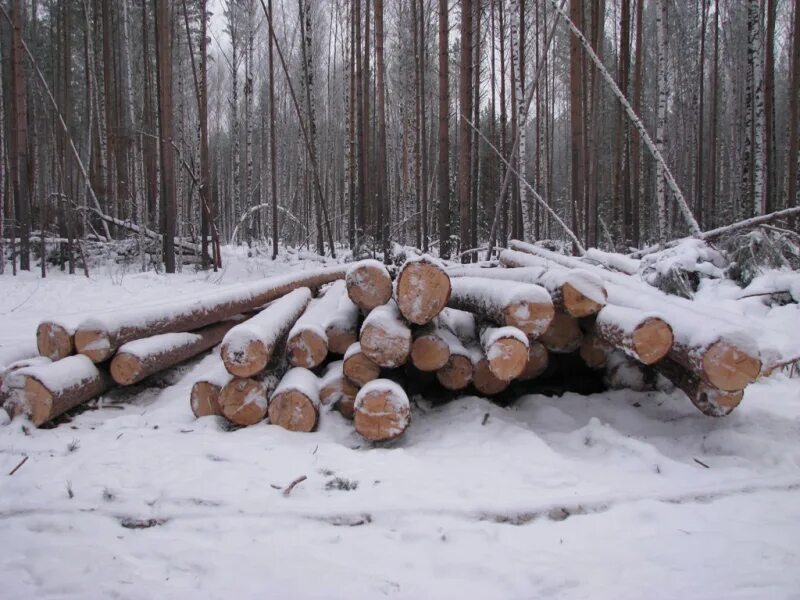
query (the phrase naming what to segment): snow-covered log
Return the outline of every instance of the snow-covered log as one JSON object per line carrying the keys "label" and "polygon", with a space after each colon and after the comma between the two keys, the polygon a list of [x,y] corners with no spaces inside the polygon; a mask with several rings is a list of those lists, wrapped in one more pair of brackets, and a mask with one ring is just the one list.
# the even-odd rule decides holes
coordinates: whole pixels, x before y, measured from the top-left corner
{"label": "snow-covered log", "polygon": [[344,356],[343,363],[343,371],[346,377],[357,386],[361,387],[380,376],[380,367],[371,360],[363,351],[360,342],[356,342],[350,346]]}
{"label": "snow-covered log", "polygon": [[129,342],[121,346],[110,363],[110,373],[115,382],[121,385],[132,385],[155,373],[167,369],[199,354],[218,344],[229,330],[241,322],[241,319],[229,319],[192,332],[162,334]]}
{"label": "snow-covered log", "polygon": [[510,383],[497,377],[491,370],[489,360],[484,356],[477,361],[473,363],[473,384],[477,391],[482,394],[490,396],[501,393],[507,389]]}
{"label": "snow-covered log", "polygon": [[337,312],[340,301],[345,295],[345,284],[341,280],[332,284],[323,296],[310,302],[303,313],[297,320],[289,331],[286,344],[289,362],[294,366],[313,368],[321,364],[327,356],[329,349],[329,342],[327,334],[327,327],[330,320]]}
{"label": "snow-covered log", "polygon": [[629,275],[633,275],[639,273],[640,262],[639,260],[617,253],[605,252],[595,248],[591,248],[581,258],[582,261],[603,266],[603,267]]}
{"label": "snow-covered log", "polygon": [[0,406],[1,408],[11,393],[11,388],[5,384],[10,380],[15,372],[25,368],[46,365],[52,363],[51,359],[44,356],[36,356],[34,357],[18,360],[0,368]]}
{"label": "snow-covered log", "polygon": [[449,307],[473,313],[500,325],[516,327],[524,332],[528,337],[535,338],[542,334],[547,328],[554,315],[553,303],[547,290],[538,285],[510,281],[500,284],[496,281],[477,277],[462,277],[451,280],[452,290],[448,304]]}
{"label": "snow-covered log", "polygon": [[211,368],[198,380],[193,385],[190,395],[190,405],[193,413],[196,417],[200,417],[216,415],[223,415],[220,403],[220,394],[222,389],[233,379],[233,375],[229,373],[220,359],[215,365]]}
{"label": "snow-covered log", "polygon": [[316,428],[319,417],[320,395],[320,383],[317,377],[309,370],[301,367],[295,367],[286,373],[269,399],[268,414],[270,423],[291,431],[310,432]]}
{"label": "snow-covered log", "polygon": [[580,356],[587,366],[597,370],[602,369],[606,366],[611,348],[597,336],[593,329],[584,335],[579,352]]}
{"label": "snow-covered log", "polygon": [[408,325],[403,321],[397,305],[393,300],[386,304],[373,309],[363,322],[360,335],[361,349],[368,358],[380,367],[389,368],[395,368],[404,364],[407,360],[411,350],[412,335]]}
{"label": "snow-covered log", "polygon": [[530,254],[530,265],[559,269],[582,269],[589,270],[602,279],[608,292],[608,304],[632,308],[647,312],[654,311],[670,325],[675,340],[668,356],[715,387],[725,391],[739,391],[758,378],[762,366],[756,332],[752,332],[739,315],[731,313],[720,307],[708,308],[697,302],[674,296],[669,296],[626,275],[605,270],[570,257],[564,256],[524,242],[511,241],[511,248]]}
{"label": "snow-covered log", "polygon": [[40,355],[54,361],[59,360],[75,353],[74,336],[78,323],[77,321],[72,321],[68,318],[63,318],[44,321],[37,326],[36,335],[37,348]]}
{"label": "snow-covered log", "polygon": [[331,406],[347,418],[352,419],[354,411],[354,404],[359,388],[344,375],[343,366],[343,361],[336,361],[327,365],[324,373],[320,379],[320,390],[319,395],[322,406]]}
{"label": "snow-covered log", "polygon": [[5,383],[12,390],[5,407],[12,417],[21,414],[26,414],[35,425],[39,426],[57,417],[67,411],[104,393],[110,386],[110,377],[87,357],[80,355],[76,355],[46,364],[22,368],[12,373]]}
{"label": "snow-covered log", "polygon": [[529,381],[537,378],[545,372],[549,363],[549,352],[545,346],[539,341],[529,341],[528,354],[526,364],[522,372],[516,379],[523,381]]}
{"label": "snow-covered log", "polygon": [[346,294],[341,296],[338,305],[328,321],[325,331],[328,341],[328,351],[333,354],[342,355],[346,352],[350,345],[358,340],[359,326],[359,309]]}
{"label": "snow-covered log", "polygon": [[604,308],[598,313],[594,329],[596,335],[607,344],[621,350],[631,357],[646,365],[654,364],[665,357],[672,348],[674,339],[670,325],[657,315],[635,309],[611,305]]}
{"label": "snow-covered log", "polygon": [[379,261],[372,259],[367,259],[354,264],[348,269],[346,276],[347,293],[352,302],[366,313],[379,306],[388,302],[392,296],[392,280],[387,268]]}
{"label": "snow-covered log", "polygon": [[478,277],[501,280],[515,281],[540,285],[549,292],[554,307],[576,317],[584,317],[598,312],[606,303],[606,292],[601,280],[591,273],[578,271],[555,270],[534,266],[526,266],[527,254],[511,251],[504,251],[501,255],[501,261],[507,268],[455,267],[447,270],[450,277]]}
{"label": "snow-covered log", "polygon": [[450,278],[442,264],[428,255],[424,255],[410,259],[402,266],[397,277],[395,292],[395,298],[400,312],[409,322],[419,325],[427,323],[440,313],[447,304],[451,293],[451,285]]}
{"label": "snow-covered log", "polygon": [[474,365],[473,367],[473,362],[469,356],[462,354],[451,353],[447,363],[443,367],[436,371],[436,377],[439,384],[446,389],[453,391],[458,391],[466,388],[472,382]]}
{"label": "snow-covered log", "polygon": [[[446,309],[429,323],[413,331],[413,341],[411,351],[411,360],[414,366],[421,371],[426,372],[436,371],[444,367],[450,358],[451,353],[466,355],[466,351],[461,341],[451,328],[445,316],[450,309]],[[474,329],[474,320],[472,325]]]}
{"label": "snow-covered log", "polygon": [[583,337],[583,333],[576,318],[562,311],[556,311],[553,319],[550,323],[547,330],[538,338],[550,352],[563,354],[572,352],[576,350],[580,347]]}
{"label": "snow-covered log", "polygon": [[743,391],[723,391],[711,385],[687,370],[677,363],[669,359],[665,359],[655,365],[656,370],[675,385],[679,389],[683,391],[689,399],[704,415],[717,417],[725,416],[734,410],[740,403],[743,397]]}
{"label": "snow-covered log", "polygon": [[451,308],[444,308],[438,318],[438,323],[443,330],[452,332],[453,336],[448,338],[450,355],[446,364],[436,372],[436,377],[441,386],[452,391],[457,391],[465,388],[472,382],[474,366],[484,356],[477,339],[476,323],[474,314]]}
{"label": "snow-covered log", "polygon": [[224,337],[221,350],[221,356],[229,372],[238,377],[252,377],[265,369],[270,362],[274,352],[310,301],[311,293],[308,288],[299,288],[275,301],[254,317],[230,330]]}
{"label": "snow-covered log", "polygon": [[503,381],[507,382],[519,376],[524,370],[528,360],[528,354],[529,344],[527,336],[520,330],[514,327],[507,326],[501,327],[483,326],[480,331],[480,343],[490,370],[494,376]]}
{"label": "snow-covered log", "polygon": [[246,426],[255,424],[263,420],[266,416],[269,397],[277,387],[289,366],[284,352],[279,352],[271,362],[267,369],[253,377],[244,378],[232,377],[222,388],[219,395],[219,404],[221,413],[231,422],[237,425]]}
{"label": "snow-covered log", "polygon": [[363,437],[371,441],[386,441],[398,438],[407,428],[410,422],[410,403],[405,391],[395,382],[385,379],[376,379],[363,387],[359,392],[356,398],[354,410],[354,425],[357,432]]}
{"label": "snow-covered log", "polygon": [[315,288],[344,277],[346,272],[345,265],[303,271],[296,274],[268,278],[261,281],[233,286],[213,292],[184,299],[143,307],[131,307],[88,318],[81,322],[75,333],[75,345],[77,352],[89,356],[95,363],[109,359],[121,345],[130,341],[163,333],[191,331],[245,312],[250,312],[301,287]]}

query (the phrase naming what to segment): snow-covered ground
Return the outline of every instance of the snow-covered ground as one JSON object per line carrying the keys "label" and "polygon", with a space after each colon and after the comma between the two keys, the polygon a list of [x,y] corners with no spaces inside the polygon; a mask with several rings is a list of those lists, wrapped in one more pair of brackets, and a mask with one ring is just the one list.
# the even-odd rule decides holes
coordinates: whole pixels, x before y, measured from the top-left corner
{"label": "snow-covered ground", "polygon": [[[553,398],[526,396],[506,409],[472,396],[437,407],[418,401],[406,436],[388,447],[369,447],[338,413],[324,413],[317,433],[292,433],[264,424],[230,432],[217,418],[193,419],[188,398],[193,377],[207,370],[208,359],[200,359],[127,390],[107,393],[97,409],[83,412],[53,429],[36,429],[18,420],[0,429],[0,598],[125,598],[607,598],[800,598],[800,379],[780,374],[749,387],[738,410],[722,420],[702,416],[681,394],[620,392]],[[44,281],[32,274],[0,276],[0,365],[33,351],[35,325],[44,317],[175,298],[260,276],[320,265],[286,260],[275,262],[228,254],[224,273],[140,274],[116,266],[94,271],[91,280],[54,273]],[[767,314],[774,327],[800,327],[797,304]],[[735,290],[723,285],[701,291],[700,298],[735,304]],[[302,475],[308,477],[285,496],[284,489]],[[765,313],[754,298],[747,310]],[[11,476],[7,475],[27,456],[28,460]]]}

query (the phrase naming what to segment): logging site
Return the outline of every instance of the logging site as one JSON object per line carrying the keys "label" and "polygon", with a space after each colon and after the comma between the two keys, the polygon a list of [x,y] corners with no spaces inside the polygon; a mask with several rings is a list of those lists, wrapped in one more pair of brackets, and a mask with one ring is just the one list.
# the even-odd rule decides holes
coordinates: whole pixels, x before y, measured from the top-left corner
{"label": "logging site", "polygon": [[317,599],[800,600],[800,6],[793,0],[0,0],[0,599]]}

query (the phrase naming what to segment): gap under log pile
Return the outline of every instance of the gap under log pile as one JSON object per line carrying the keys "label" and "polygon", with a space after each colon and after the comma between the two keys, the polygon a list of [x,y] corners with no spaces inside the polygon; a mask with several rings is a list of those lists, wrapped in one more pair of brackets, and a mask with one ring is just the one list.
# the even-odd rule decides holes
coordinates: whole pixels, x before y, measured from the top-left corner
{"label": "gap under log pile", "polygon": [[332,409],[353,421],[354,430],[371,443],[394,440],[403,434],[411,420],[409,389],[435,402],[471,392],[507,401],[522,393],[590,392],[620,386],[642,389],[671,382],[706,416],[728,415],[742,400],[744,388],[762,375],[762,356],[768,351],[757,344],[757,334],[731,315],[659,291],[619,268],[616,260],[599,253],[588,263],[536,246],[513,240],[496,263],[484,266],[449,266],[429,256],[411,258],[394,273],[375,259],[261,280],[167,303],[110,311],[90,316],[73,315],[43,321],[35,332],[41,358],[12,365],[0,374],[0,401],[11,415],[26,414],[37,427],[118,385],[132,385],[216,347],[204,372],[193,380],[188,405],[196,417],[219,416],[239,427],[266,421],[291,431],[312,432]]}

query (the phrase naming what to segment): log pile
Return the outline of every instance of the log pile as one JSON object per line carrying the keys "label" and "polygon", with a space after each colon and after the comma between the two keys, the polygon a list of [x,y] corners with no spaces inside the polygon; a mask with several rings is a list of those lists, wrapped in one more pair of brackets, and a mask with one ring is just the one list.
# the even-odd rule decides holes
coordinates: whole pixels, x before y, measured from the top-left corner
{"label": "log pile", "polygon": [[744,324],[680,298],[665,295],[632,275],[514,241],[494,265],[465,267],[446,265],[430,256],[414,257],[398,268],[396,277],[380,262],[372,260],[273,278],[167,304],[104,313],[87,318],[71,317],[44,321],[36,332],[41,359],[6,372],[0,391],[11,414],[26,413],[37,426],[117,385],[131,385],[219,345],[202,375],[193,382],[189,401],[193,415],[223,417],[236,426],[249,426],[265,421],[291,431],[312,432],[331,409],[352,420],[355,431],[372,443],[400,438],[410,423],[409,387],[437,398],[472,392],[501,399],[529,391],[592,391],[598,386],[642,388],[664,379],[681,390],[702,413],[714,416],[729,414],[741,401],[745,387],[762,375],[762,353]]}

